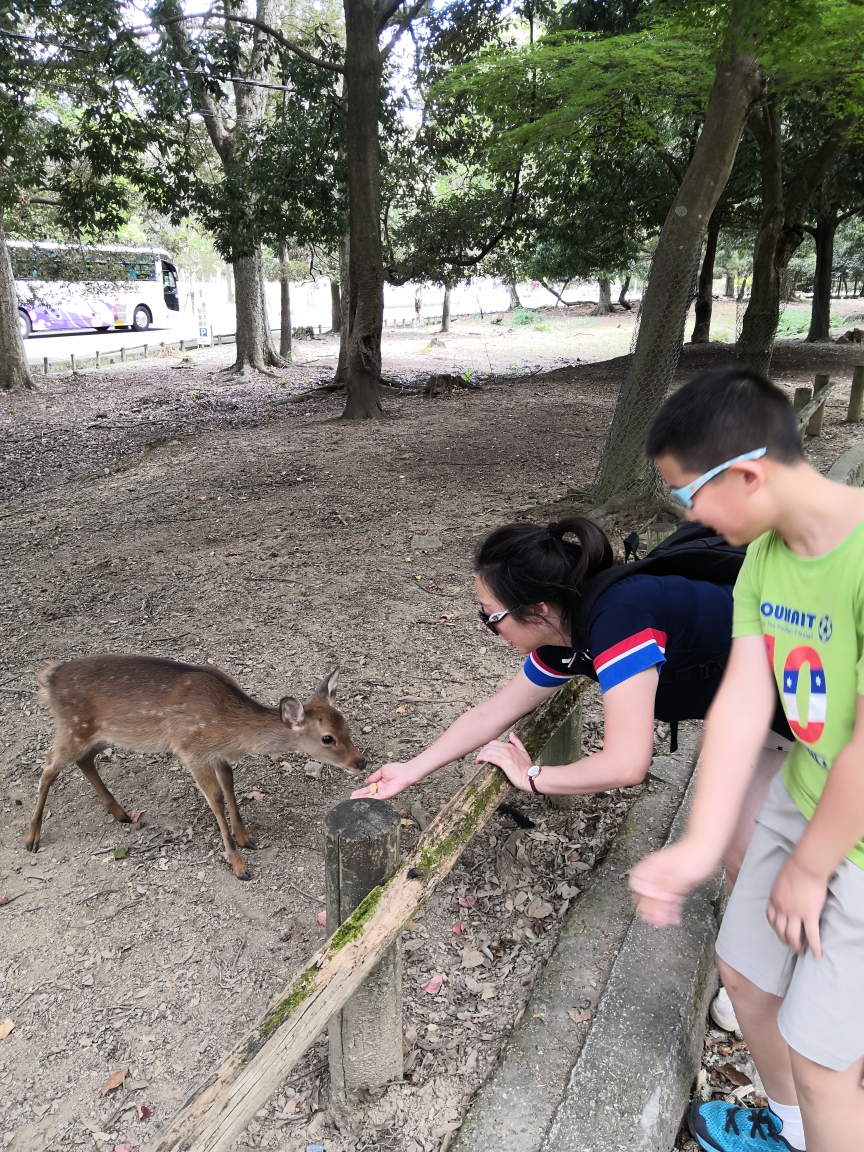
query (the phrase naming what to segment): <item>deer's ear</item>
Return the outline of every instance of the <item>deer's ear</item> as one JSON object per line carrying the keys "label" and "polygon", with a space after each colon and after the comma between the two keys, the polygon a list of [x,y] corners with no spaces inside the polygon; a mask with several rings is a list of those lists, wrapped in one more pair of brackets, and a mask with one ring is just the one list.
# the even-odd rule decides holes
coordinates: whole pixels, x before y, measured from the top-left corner
{"label": "deer's ear", "polygon": [[328,674],[320,683],[316,691],[316,697],[322,699],[331,704],[334,702],[336,695],[336,690],[339,674],[338,666]]}
{"label": "deer's ear", "polygon": [[282,722],[288,726],[293,728],[297,728],[301,726],[305,719],[305,713],[304,708],[301,702],[294,698],[287,697],[280,700],[280,714]]}

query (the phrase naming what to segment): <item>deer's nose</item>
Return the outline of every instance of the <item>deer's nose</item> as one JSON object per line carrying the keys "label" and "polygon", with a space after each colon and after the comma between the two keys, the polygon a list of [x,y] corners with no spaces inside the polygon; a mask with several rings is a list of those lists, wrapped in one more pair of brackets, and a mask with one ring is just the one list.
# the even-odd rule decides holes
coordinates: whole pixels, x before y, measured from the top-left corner
{"label": "deer's nose", "polygon": [[357,770],[361,772],[365,770],[367,766],[367,761],[365,758],[361,758],[356,761]]}

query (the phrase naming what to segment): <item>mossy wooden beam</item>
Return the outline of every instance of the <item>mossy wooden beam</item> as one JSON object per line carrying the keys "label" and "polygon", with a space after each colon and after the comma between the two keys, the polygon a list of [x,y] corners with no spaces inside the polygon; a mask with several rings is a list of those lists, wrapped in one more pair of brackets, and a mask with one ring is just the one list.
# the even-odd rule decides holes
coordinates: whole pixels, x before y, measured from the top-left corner
{"label": "mossy wooden beam", "polygon": [[[304,1053],[367,977],[442,879],[446,877],[473,836],[483,828],[512,787],[502,772],[492,765],[484,765],[435,818],[391,880],[368,895],[218,1068],[193,1090],[164,1129],[148,1144],[144,1152],[226,1152],[255,1114],[278,1089]],[[585,682],[580,678],[568,683],[551,699],[517,725],[516,730],[531,756],[535,758],[578,704]]]}

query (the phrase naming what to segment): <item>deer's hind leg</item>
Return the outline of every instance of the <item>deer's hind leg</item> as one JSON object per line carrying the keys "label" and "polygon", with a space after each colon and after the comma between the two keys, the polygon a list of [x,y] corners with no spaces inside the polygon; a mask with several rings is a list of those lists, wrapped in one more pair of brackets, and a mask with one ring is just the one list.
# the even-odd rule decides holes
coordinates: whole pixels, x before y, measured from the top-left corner
{"label": "deer's hind leg", "polygon": [[241,817],[235,794],[233,769],[230,763],[226,761],[219,761],[214,764],[215,771],[225,799],[236,844],[241,848],[255,850],[257,846],[249,836]]}
{"label": "deer's hind leg", "polygon": [[95,759],[102,747],[98,747],[89,751],[84,755],[77,758],[76,763],[99,797],[106,811],[118,822],[131,822],[131,819],[117,801],[102,780],[95,766]]}
{"label": "deer's hind leg", "polygon": [[80,748],[72,747],[56,739],[53,745],[46,755],[45,766],[40,777],[37,802],[29,824],[25,844],[27,850],[34,853],[38,851],[41,841],[41,829],[45,805],[51,788],[64,766],[73,761]]}
{"label": "deer's hind leg", "polygon": [[[222,835],[226,858],[236,878],[243,880],[252,880],[251,876],[232,836],[225,813],[225,797],[217,772],[209,761],[195,759],[184,756],[184,760],[198,786],[204,795],[217,821]],[[233,799],[233,786],[230,793]],[[236,809],[236,799],[234,805]]]}

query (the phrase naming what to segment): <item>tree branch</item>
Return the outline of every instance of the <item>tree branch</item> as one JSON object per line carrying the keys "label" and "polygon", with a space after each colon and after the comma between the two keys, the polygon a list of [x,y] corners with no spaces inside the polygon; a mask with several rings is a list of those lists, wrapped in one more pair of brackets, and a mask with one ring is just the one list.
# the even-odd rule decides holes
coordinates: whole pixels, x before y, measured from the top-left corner
{"label": "tree branch", "polygon": [[796,182],[794,199],[787,210],[786,218],[789,225],[794,228],[806,211],[813,197],[845,146],[859,118],[858,112],[850,112],[841,120],[835,122],[823,143],[806,165],[803,177]]}
{"label": "tree branch", "polygon": [[376,14],[376,34],[380,34],[401,6],[404,0],[385,0]]}
{"label": "tree branch", "polygon": [[399,40],[415,19],[428,1],[429,0],[417,0],[417,2],[407,11],[397,27],[388,43],[381,51],[381,59],[382,63],[386,61],[392,52]]}
{"label": "tree branch", "polygon": [[272,38],[279,44],[305,61],[323,69],[344,75],[344,66],[335,63],[319,59],[286,37],[281,32],[255,18],[212,12],[191,14],[187,16],[180,16],[160,21],[162,25],[166,27],[170,24],[181,23],[188,19],[194,19],[216,17],[230,22],[234,22],[256,28]]}
{"label": "tree branch", "polygon": [[578,302],[568,302],[564,300],[563,295],[557,292],[541,278],[538,277],[538,281],[544,289],[558,299],[560,303],[566,307],[577,306]]}

